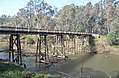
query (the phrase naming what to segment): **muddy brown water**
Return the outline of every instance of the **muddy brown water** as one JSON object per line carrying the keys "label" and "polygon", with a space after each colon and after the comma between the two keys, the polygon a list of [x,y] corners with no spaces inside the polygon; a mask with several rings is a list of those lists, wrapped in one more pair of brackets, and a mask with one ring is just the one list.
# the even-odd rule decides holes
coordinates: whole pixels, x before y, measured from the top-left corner
{"label": "muddy brown water", "polygon": [[[59,74],[65,77],[66,78],[119,78],[118,74],[119,70],[119,56],[108,55],[98,54],[83,53],[83,54],[70,55],[67,59],[55,59],[54,57],[54,60],[55,62],[48,66],[43,64],[37,63],[35,61],[35,57],[23,57],[23,62],[26,64],[27,68],[25,69],[35,72],[43,72],[53,74]],[[5,53],[1,52],[0,54],[0,58],[8,59],[8,53]]]}

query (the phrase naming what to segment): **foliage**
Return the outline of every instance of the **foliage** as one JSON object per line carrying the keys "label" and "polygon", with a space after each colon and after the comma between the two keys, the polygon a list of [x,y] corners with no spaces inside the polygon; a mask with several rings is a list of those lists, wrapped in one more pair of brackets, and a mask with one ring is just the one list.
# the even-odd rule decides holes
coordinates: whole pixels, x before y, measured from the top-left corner
{"label": "foliage", "polygon": [[85,26],[81,25],[77,30],[77,32],[85,32]]}
{"label": "foliage", "polygon": [[116,36],[116,32],[109,32],[107,35],[107,41],[110,45],[114,45],[116,42],[117,41]]}
{"label": "foliage", "polygon": [[16,67],[14,63],[3,62],[5,63],[0,62],[0,72],[10,71],[21,70],[21,71],[24,70],[23,68],[16,65]]}
{"label": "foliage", "polygon": [[21,27],[36,28],[41,29],[54,30],[71,31],[86,32],[98,34],[103,35],[107,35],[107,33],[113,30],[119,30],[119,10],[119,2],[116,0],[102,0],[94,5],[93,6],[91,2],[89,2],[85,5],[81,6],[79,5],[69,4],[71,5],[66,5],[62,8],[58,10],[57,8],[53,7],[47,3],[46,4],[45,0],[29,0],[25,7],[20,9],[19,10],[16,16],[12,16],[2,15],[0,17],[0,24],[3,25],[8,25]]}
{"label": "foliage", "polygon": [[[57,16],[57,22],[56,20],[57,24],[56,28],[57,30],[66,31],[74,31],[75,27],[76,18],[75,17],[75,5],[73,4],[69,5],[67,5],[63,7],[64,8],[60,10],[58,15]],[[73,19],[73,20],[72,21],[72,19]]]}
{"label": "foliage", "polygon": [[21,71],[17,70],[18,71],[13,71],[5,72],[1,74],[1,78],[59,78],[61,77],[50,75],[51,74],[46,74],[42,75],[42,74],[33,73],[25,71]]}
{"label": "foliage", "polygon": [[107,36],[101,36],[98,38],[95,39],[97,40],[102,40],[107,38]]}
{"label": "foliage", "polygon": [[1,26],[7,24],[5,23],[9,22],[10,18],[11,17],[4,14],[0,16],[0,24]]}
{"label": "foliage", "polygon": [[26,40],[27,44],[35,44],[35,42],[32,36],[27,36]]}
{"label": "foliage", "polygon": [[53,7],[51,6],[45,2],[44,1],[44,0],[41,1],[31,0],[26,4],[28,5],[24,8],[19,9],[19,10],[16,17],[19,18],[17,20],[18,24],[16,25],[23,27],[35,28],[42,29],[50,29],[50,25],[51,26],[53,22],[52,15],[53,17],[55,13],[55,9],[51,8]]}
{"label": "foliage", "polygon": [[48,74],[44,74],[32,73],[29,71],[27,71],[23,68],[17,65],[14,64],[16,63],[12,63],[6,62],[2,60],[0,60],[0,78],[59,78],[59,76],[55,76]]}
{"label": "foliage", "polygon": [[114,45],[111,47],[115,48],[119,48],[119,45]]}
{"label": "foliage", "polygon": [[1,77],[4,78],[26,78],[26,74],[24,72],[18,71],[9,71],[11,72],[7,72],[3,73]]}
{"label": "foliage", "polygon": [[[24,71],[24,69],[23,68],[19,66],[14,64],[15,63],[3,62],[5,61],[0,61],[0,74],[1,78],[17,78],[19,75],[19,78],[22,78],[24,76],[22,71]],[[23,76],[22,77],[22,75],[23,75]]]}

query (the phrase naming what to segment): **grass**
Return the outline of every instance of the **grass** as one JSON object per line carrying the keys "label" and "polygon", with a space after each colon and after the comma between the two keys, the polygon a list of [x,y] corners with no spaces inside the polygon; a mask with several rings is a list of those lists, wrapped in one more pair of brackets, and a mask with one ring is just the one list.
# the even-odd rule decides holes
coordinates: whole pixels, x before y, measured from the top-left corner
{"label": "grass", "polygon": [[110,47],[116,48],[119,48],[119,45],[114,45]]}
{"label": "grass", "polygon": [[0,26],[5,26],[1,24],[0,24]]}
{"label": "grass", "polygon": [[[95,39],[97,40],[102,40],[108,38],[105,36],[100,36],[100,38]],[[110,46],[113,48],[119,48],[119,45],[112,45],[114,46]],[[116,39],[119,41],[119,38]]]}
{"label": "grass", "polygon": [[23,71],[24,69],[22,67],[18,66],[13,63],[3,62],[1,62],[0,65],[0,72],[4,72],[9,71],[7,72],[11,71],[15,71],[18,70]]}
{"label": "grass", "polygon": [[100,36],[100,38],[96,38],[96,40],[102,40],[107,38],[107,36]]}
{"label": "grass", "polygon": [[18,65],[14,64],[16,63],[7,62],[1,59],[0,60],[0,78],[61,78],[61,77],[48,74],[44,74],[32,73],[29,71],[27,71],[23,68]]}

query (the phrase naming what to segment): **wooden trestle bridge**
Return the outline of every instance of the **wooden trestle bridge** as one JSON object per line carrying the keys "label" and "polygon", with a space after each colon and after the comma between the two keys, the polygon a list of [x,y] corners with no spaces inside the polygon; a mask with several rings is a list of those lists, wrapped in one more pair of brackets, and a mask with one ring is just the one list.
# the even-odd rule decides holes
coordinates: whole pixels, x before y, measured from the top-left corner
{"label": "wooden trestle bridge", "polygon": [[[51,53],[54,55],[59,56],[64,58],[67,57],[66,50],[70,49],[70,47],[68,42],[70,39],[70,45],[71,43],[73,47],[72,52],[73,53],[77,53],[76,48],[81,46],[79,45],[78,45],[81,39],[82,40],[84,40],[80,43],[84,44],[84,41],[87,41],[88,44],[91,45],[91,41],[93,38],[91,34],[92,33],[88,33],[74,32],[69,32],[59,31],[55,31],[41,30],[33,28],[32,29],[16,27],[4,26],[0,26],[0,34],[6,34],[10,35],[9,42],[9,61],[15,62],[21,65],[23,65],[22,60],[22,53],[21,48],[20,35],[24,34],[27,35],[38,35],[37,44],[36,53],[35,51],[36,55],[36,62],[41,62],[39,61],[44,60],[44,63],[49,63],[50,61],[50,57]],[[48,36],[52,36],[54,38],[50,38],[52,39],[52,43],[54,46],[52,52],[48,50],[50,49],[48,48],[50,44],[48,44]],[[57,45],[59,45],[60,43],[60,51],[57,51]],[[90,51],[91,49],[90,45],[89,47],[88,45],[89,49]],[[14,49],[15,47],[16,51],[15,53]],[[80,39],[80,40],[76,40],[79,39]],[[41,49],[44,48],[43,50]],[[15,56],[16,54],[16,58]]]}

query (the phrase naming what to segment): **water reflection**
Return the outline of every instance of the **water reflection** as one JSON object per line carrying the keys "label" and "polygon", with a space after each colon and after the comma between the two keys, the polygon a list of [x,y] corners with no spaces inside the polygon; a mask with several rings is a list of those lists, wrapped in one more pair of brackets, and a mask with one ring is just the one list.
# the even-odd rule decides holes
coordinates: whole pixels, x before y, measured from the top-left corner
{"label": "water reflection", "polygon": [[8,59],[8,53],[2,53],[1,51],[0,56],[0,58],[7,59]]}

